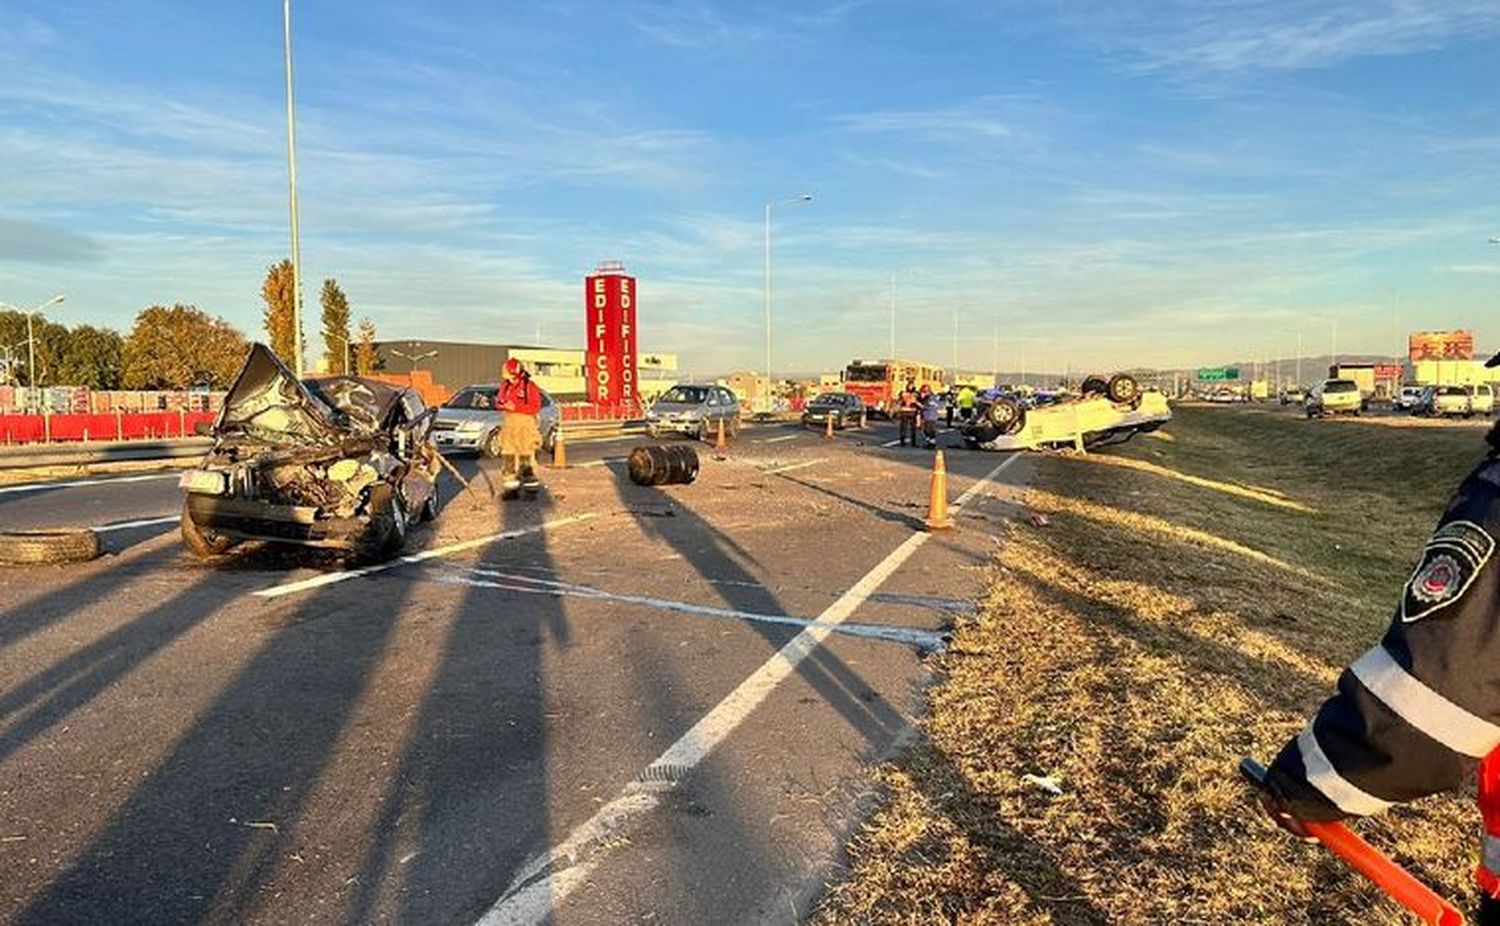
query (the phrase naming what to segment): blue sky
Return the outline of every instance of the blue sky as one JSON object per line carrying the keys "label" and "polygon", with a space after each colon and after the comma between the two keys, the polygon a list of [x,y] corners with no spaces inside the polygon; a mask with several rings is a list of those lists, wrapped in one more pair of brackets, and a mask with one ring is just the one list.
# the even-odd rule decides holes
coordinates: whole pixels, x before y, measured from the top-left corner
{"label": "blue sky", "polygon": [[[811,190],[813,203],[779,207],[775,216],[776,367],[812,370],[886,352],[893,274],[902,354],[951,363],[954,314],[963,317],[962,366],[989,368],[998,329],[1001,366],[1192,365],[1292,352],[1300,331],[1310,353],[1325,350],[1336,321],[1341,351],[1395,351],[1406,328],[1474,327],[1483,346],[1500,344],[1500,218],[1500,96],[1495,91],[1500,5],[1484,2],[1341,0],[1119,3],[536,3],[294,0],[304,290],[315,314],[317,282],[333,275],[386,336],[490,339],[582,344],[582,276],[597,260],[619,258],[640,277],[642,346],[679,352],[692,370],[763,365],[762,204]],[[264,268],[288,252],[280,2],[4,1],[6,28],[0,40],[0,300],[27,305],[66,291],[56,318],[125,327],[151,302],[190,302],[257,332]]]}

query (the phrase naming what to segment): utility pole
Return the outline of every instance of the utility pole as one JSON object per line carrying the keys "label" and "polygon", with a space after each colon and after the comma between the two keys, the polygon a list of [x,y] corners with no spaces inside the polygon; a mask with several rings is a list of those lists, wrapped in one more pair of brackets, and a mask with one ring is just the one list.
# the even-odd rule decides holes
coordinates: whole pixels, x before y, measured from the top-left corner
{"label": "utility pole", "polygon": [[290,0],[284,0],[284,46],[288,132],[289,194],[290,223],[293,279],[294,372],[299,379],[304,375],[304,352],[302,322],[302,295],[300,265],[300,246],[296,167],[296,139],[295,130]]}

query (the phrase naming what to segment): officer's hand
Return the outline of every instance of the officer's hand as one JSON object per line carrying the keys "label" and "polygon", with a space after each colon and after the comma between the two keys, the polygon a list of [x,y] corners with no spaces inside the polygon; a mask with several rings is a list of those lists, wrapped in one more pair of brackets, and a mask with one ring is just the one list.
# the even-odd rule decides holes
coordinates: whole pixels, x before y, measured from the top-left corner
{"label": "officer's hand", "polygon": [[1312,843],[1318,841],[1307,830],[1301,821],[1292,816],[1270,792],[1259,788],[1257,795],[1258,800],[1262,808],[1275,824],[1302,842]]}

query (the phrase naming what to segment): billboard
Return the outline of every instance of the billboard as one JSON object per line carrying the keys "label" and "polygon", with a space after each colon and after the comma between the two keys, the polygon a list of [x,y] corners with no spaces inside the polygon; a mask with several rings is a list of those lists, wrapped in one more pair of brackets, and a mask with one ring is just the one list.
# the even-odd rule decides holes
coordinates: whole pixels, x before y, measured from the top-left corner
{"label": "billboard", "polygon": [[1452,330],[1448,331],[1418,331],[1409,333],[1409,359],[1413,362],[1431,360],[1472,360],[1474,352],[1474,336],[1472,330]]}
{"label": "billboard", "polygon": [[636,279],[626,274],[620,262],[602,262],[585,280],[586,328],[586,373],[589,401],[597,405],[617,406],[637,402]]}

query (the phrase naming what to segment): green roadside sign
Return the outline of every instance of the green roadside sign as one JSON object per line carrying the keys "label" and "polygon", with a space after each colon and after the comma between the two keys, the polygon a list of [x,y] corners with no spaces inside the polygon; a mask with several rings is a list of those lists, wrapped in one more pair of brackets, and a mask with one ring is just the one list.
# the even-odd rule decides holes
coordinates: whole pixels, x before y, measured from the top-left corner
{"label": "green roadside sign", "polygon": [[1197,380],[1202,381],[1222,381],[1239,380],[1239,368],[1224,367],[1226,368],[1200,368],[1197,372]]}

